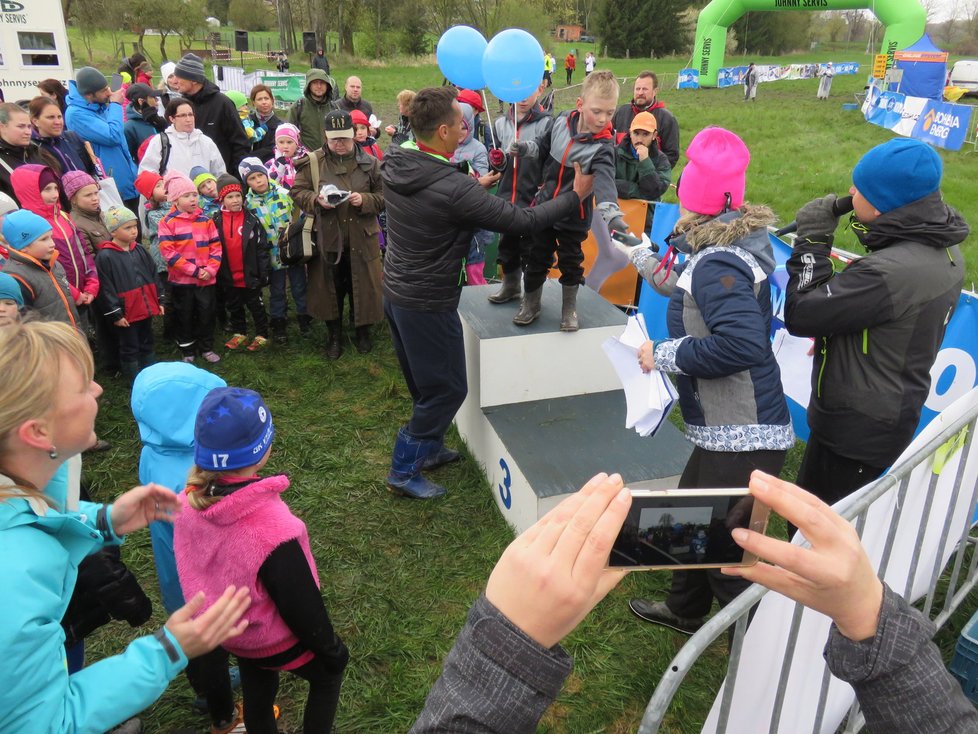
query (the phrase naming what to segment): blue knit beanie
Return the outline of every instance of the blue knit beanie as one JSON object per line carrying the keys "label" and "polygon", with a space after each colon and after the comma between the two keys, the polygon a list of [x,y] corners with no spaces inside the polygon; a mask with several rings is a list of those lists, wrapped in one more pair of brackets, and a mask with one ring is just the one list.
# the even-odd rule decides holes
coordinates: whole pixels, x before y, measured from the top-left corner
{"label": "blue knit beanie", "polygon": [[24,306],[23,295],[19,283],[11,276],[0,271],[0,300],[13,300],[20,306]]}
{"label": "blue knit beanie", "polygon": [[46,233],[52,231],[52,227],[45,219],[34,213],[23,209],[9,213],[4,217],[2,230],[4,239],[11,248],[17,250],[22,250]]}
{"label": "blue knit beanie", "polygon": [[853,184],[862,196],[881,214],[918,200],[938,190],[942,176],[942,161],[934,149],[922,141],[906,138],[897,138],[875,147],[865,154],[853,169]]}
{"label": "blue knit beanie", "polygon": [[219,471],[238,469],[257,464],[267,452],[271,445],[275,433],[271,415],[260,395],[248,389],[228,387],[214,389],[207,394],[198,410],[195,425],[195,464],[204,470]]}

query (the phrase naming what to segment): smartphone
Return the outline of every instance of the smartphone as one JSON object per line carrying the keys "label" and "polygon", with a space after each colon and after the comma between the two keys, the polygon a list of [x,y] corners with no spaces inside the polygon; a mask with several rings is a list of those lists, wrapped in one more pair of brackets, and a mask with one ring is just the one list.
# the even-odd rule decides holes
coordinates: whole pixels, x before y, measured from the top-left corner
{"label": "smartphone", "polygon": [[747,488],[714,489],[632,490],[631,508],[611,551],[608,567],[644,570],[673,570],[719,568],[727,566],[750,566],[757,562],[757,556],[746,552],[733,541],[731,530],[740,526],[763,534],[766,530],[770,509],[752,496]]}
{"label": "smartphone", "polygon": [[122,88],[123,84],[123,79],[120,73],[114,73],[111,78],[110,83],[110,91],[115,92]]}

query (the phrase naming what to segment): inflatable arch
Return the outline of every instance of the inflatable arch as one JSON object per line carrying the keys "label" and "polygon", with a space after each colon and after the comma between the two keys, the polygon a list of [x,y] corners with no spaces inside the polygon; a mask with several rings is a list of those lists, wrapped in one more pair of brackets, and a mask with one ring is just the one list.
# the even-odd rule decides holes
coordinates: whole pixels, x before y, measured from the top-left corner
{"label": "inflatable arch", "polygon": [[884,26],[885,30],[880,53],[885,53],[892,59],[894,51],[910,46],[924,34],[926,23],[926,11],[918,0],[712,0],[700,13],[697,23],[693,59],[693,67],[699,70],[699,86],[716,86],[719,69],[723,66],[728,27],[748,11],[809,10],[818,11],[833,10],[870,9]]}

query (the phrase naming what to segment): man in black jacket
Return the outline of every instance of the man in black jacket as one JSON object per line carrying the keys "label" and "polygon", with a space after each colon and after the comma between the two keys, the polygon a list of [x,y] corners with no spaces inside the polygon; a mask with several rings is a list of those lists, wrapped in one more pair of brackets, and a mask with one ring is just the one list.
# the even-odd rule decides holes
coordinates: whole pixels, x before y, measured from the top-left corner
{"label": "man in black jacket", "polygon": [[880,476],[911,441],[930,389],[930,371],[959,297],[966,265],[958,246],[970,231],[960,214],[943,202],[939,189],[942,172],[941,158],[931,147],[917,140],[898,138],[871,149],[853,169],[853,230],[869,253],[835,274],[830,254],[838,217],[834,194],[808,203],[797,214],[797,239],[786,267],[789,274],[784,319],[791,334],[816,338],[808,421],[811,431],[797,482],[830,505]]}
{"label": "man in black jacket", "polygon": [[521,235],[553,226],[555,222],[577,212],[582,201],[590,196],[593,177],[576,172],[573,188],[541,206],[521,209],[499,197],[489,195],[476,180],[449,162],[461,136],[462,114],[451,87],[421,89],[412,102],[408,117],[417,140],[389,149],[382,162],[388,229],[383,285],[385,314],[391,327],[393,344],[414,403],[411,421],[399,430],[387,483],[395,492],[419,499],[444,495],[446,489],[426,479],[420,471],[458,459],[458,454],[443,446],[443,438],[467,392],[464,347],[457,307],[461,291],[460,278],[474,231],[479,228]]}
{"label": "man in black jacket", "polygon": [[177,89],[182,96],[188,99],[194,104],[195,126],[215,142],[229,171],[236,171],[240,161],[251,154],[251,145],[244,130],[238,111],[233,102],[223,94],[214,83],[206,79],[202,60],[191,52],[184,55],[176,65],[174,71]]}

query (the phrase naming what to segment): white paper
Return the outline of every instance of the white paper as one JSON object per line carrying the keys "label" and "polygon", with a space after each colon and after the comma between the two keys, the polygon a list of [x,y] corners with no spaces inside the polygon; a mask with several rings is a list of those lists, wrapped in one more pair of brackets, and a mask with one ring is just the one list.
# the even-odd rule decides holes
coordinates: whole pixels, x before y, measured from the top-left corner
{"label": "white paper", "polygon": [[812,357],[813,339],[806,337],[791,336],[786,329],[780,329],[775,334],[772,345],[772,349],[779,366],[784,394],[800,405],[805,406],[809,405],[811,392]]}

